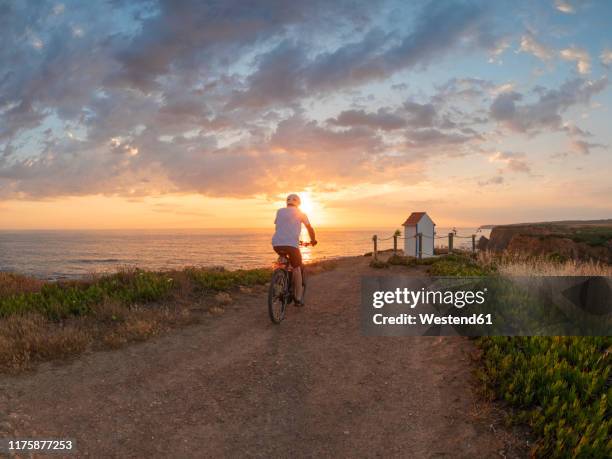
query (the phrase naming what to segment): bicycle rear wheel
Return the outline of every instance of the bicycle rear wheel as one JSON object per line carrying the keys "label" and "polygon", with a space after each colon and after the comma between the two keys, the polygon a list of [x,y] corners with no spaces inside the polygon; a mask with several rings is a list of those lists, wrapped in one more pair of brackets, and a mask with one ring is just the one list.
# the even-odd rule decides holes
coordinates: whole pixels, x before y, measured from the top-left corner
{"label": "bicycle rear wheel", "polygon": [[277,269],[273,273],[271,282],[269,287],[268,300],[268,307],[270,319],[273,323],[280,324],[284,320],[288,297],[289,297],[288,290],[289,286],[288,277],[286,271],[281,269]]}
{"label": "bicycle rear wheel", "polygon": [[304,268],[303,264],[301,268],[302,282],[302,297],[301,306],[303,307],[305,304],[306,287],[307,287],[305,266]]}

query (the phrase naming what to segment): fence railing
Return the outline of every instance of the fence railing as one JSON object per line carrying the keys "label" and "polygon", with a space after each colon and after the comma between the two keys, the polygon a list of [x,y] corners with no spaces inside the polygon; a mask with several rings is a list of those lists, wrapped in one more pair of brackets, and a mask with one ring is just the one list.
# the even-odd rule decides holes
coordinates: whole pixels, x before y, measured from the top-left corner
{"label": "fence railing", "polygon": [[[452,253],[454,249],[454,238],[463,239],[471,239],[471,249],[474,254],[476,251],[476,234],[465,236],[459,235],[454,232],[450,232],[447,236],[430,236],[422,233],[418,233],[413,236],[403,237],[399,234],[395,233],[391,236],[382,238],[375,234],[372,238],[373,244],[373,258],[377,260],[378,254],[378,242],[385,241],[393,239],[393,254],[396,255],[398,250],[397,245],[397,240],[416,239],[417,247],[417,256],[420,260],[424,255],[434,255],[434,253],[423,253],[423,238],[434,239],[446,239],[448,236],[448,254]],[[432,246],[432,251],[436,249]]]}

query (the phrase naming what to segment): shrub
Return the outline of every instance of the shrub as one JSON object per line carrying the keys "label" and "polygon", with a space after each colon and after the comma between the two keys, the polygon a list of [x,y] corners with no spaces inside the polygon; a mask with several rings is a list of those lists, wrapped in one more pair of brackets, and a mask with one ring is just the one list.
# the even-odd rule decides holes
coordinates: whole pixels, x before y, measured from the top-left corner
{"label": "shrub", "polygon": [[380,269],[389,268],[389,264],[385,261],[377,260],[374,259],[370,261],[369,266],[376,269]]}
{"label": "shrub", "polygon": [[482,378],[487,388],[491,389],[503,400],[516,409],[516,420],[527,422],[539,438],[532,453],[539,457],[612,457],[612,441],[610,437],[612,422],[610,415],[612,404],[612,388],[608,385],[612,366],[612,337],[488,337],[479,339],[483,354],[484,369]]}
{"label": "shrub", "polygon": [[470,257],[465,255],[452,254],[438,258],[432,258],[431,265],[429,273],[434,276],[483,276],[489,274],[492,270],[486,267],[479,265],[475,260]]}
{"label": "shrub", "polygon": [[271,269],[256,269],[229,271],[222,269],[210,270],[212,269],[201,269],[189,268],[187,271],[189,276],[198,287],[203,290],[224,291],[236,287],[240,285],[247,286],[266,284],[270,279],[271,273]]}
{"label": "shrub", "polygon": [[432,257],[427,257],[429,258],[415,259],[415,264],[417,265],[430,266],[437,262],[438,260],[438,258]]}
{"label": "shrub", "polygon": [[163,273],[148,272],[140,270],[118,272],[112,275],[103,277],[93,282],[45,283],[38,292],[28,292],[12,294],[0,298],[0,317],[4,317],[14,314],[21,314],[35,312],[54,320],[58,320],[70,316],[88,315],[93,305],[102,303],[106,299],[116,300],[125,305],[157,301],[166,297],[170,292],[173,286],[172,279]]}
{"label": "shrub", "polygon": [[547,228],[550,233],[540,235],[538,239],[542,240],[556,238],[561,238],[570,239],[576,243],[584,243],[593,247],[605,247],[612,239],[612,228],[608,226],[585,226],[583,227],[551,227]]}
{"label": "shrub", "polygon": [[[533,457],[578,458],[612,457],[612,441],[610,437],[612,428],[612,389],[610,385],[612,366],[612,337],[481,337],[477,342],[483,351],[481,377],[486,389],[515,409],[515,420],[527,423],[539,438],[532,452]],[[505,254],[499,256],[488,253],[479,254],[479,264],[485,271],[498,273],[504,276],[573,275],[611,275],[610,267],[595,263],[563,259],[559,257],[539,257]]]}
{"label": "shrub", "polygon": [[[53,320],[60,320],[69,316],[80,316],[90,314],[94,306],[110,301],[126,306],[157,302],[165,299],[184,286],[176,282],[172,273],[136,270],[125,270],[89,281],[75,281],[62,283],[14,281],[12,277],[10,282],[5,282],[4,294],[0,296],[0,318],[16,314],[36,313]],[[257,269],[232,271],[190,268],[184,271],[198,289],[218,291],[231,289],[241,285],[249,286],[268,282],[270,275],[270,269]],[[174,276],[184,278],[183,272],[175,272]],[[19,291],[16,285],[24,285],[23,291]]]}
{"label": "shrub", "polygon": [[388,258],[387,263],[390,265],[415,266],[417,262],[417,260],[415,257],[405,256],[395,254]]}

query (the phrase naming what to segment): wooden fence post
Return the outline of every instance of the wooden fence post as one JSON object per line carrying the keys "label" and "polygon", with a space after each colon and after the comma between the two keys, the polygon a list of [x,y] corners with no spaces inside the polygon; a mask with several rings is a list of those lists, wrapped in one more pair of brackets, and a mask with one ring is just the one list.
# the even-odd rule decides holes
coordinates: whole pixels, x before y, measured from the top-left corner
{"label": "wooden fence post", "polygon": [[472,252],[475,253],[476,249],[476,236],[474,233],[472,236]]}
{"label": "wooden fence post", "polygon": [[453,245],[454,233],[450,232],[448,235],[448,252],[450,255],[453,251]]}
{"label": "wooden fence post", "polygon": [[373,252],[373,259],[376,260],[377,260],[377,235],[373,235],[373,237],[372,238],[374,247]]}
{"label": "wooden fence post", "polygon": [[418,251],[418,258],[421,259],[422,259],[422,250],[423,252],[422,245],[422,241],[423,237],[422,233],[418,233],[417,235]]}
{"label": "wooden fence post", "polygon": [[398,237],[395,233],[393,236],[393,254],[396,255],[397,253],[397,237]]}

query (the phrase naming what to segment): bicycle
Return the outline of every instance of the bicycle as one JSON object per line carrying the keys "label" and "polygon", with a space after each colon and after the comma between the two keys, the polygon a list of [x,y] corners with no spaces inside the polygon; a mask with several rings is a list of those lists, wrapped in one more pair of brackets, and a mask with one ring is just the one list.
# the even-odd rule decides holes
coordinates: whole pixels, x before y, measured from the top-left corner
{"label": "bicycle", "polygon": [[[278,258],[275,264],[269,289],[268,298],[268,310],[270,318],[273,323],[279,324],[284,320],[286,312],[287,305],[294,301],[292,279],[293,275],[288,256],[282,253]],[[301,266],[302,274],[302,285],[303,289],[302,298],[303,303],[306,290],[306,279],[304,265]],[[313,246],[309,243],[300,241],[299,245],[302,247]]]}

